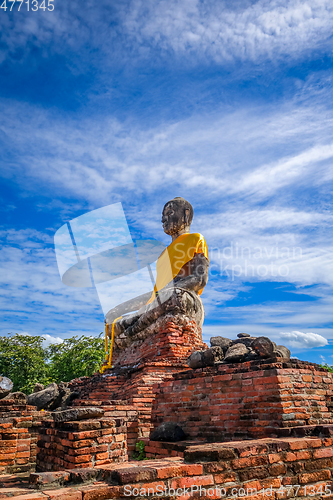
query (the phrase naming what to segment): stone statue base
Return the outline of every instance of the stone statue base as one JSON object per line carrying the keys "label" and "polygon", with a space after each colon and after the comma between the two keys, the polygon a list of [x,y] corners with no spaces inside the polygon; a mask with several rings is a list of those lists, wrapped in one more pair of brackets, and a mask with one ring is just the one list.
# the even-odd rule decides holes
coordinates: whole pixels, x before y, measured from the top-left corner
{"label": "stone statue base", "polygon": [[154,362],[170,362],[187,367],[187,358],[195,350],[207,348],[202,339],[201,327],[203,321],[204,311],[201,299],[195,293],[175,288],[166,300],[161,301],[159,305],[150,311],[150,319],[153,315],[153,322],[144,328],[141,327],[148,323],[147,316],[143,315],[140,319],[140,324],[119,335],[115,340],[112,363],[115,369]]}
{"label": "stone statue base", "polygon": [[201,336],[201,328],[198,328],[194,320],[188,320],[180,315],[169,315],[167,314],[159,319],[146,330],[141,332],[144,338],[132,342],[129,346],[124,349],[115,348],[112,363],[115,368],[123,368],[134,365],[155,362],[161,363],[166,361],[174,363],[178,365],[182,364],[187,368],[187,358],[194,350],[206,348]]}

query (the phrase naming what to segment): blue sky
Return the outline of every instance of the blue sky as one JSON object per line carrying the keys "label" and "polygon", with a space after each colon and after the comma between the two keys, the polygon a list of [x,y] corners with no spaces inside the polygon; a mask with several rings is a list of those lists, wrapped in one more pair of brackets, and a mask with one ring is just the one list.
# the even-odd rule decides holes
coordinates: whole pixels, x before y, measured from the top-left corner
{"label": "blue sky", "polygon": [[164,203],[175,196],[184,196],[194,205],[193,231],[204,233],[210,250],[212,275],[202,296],[206,312],[204,339],[217,334],[234,338],[240,331],[265,336],[290,347],[295,357],[333,364],[332,328],[333,318],[332,194],[333,168],[332,50],[333,6],[329,0],[211,1],[138,0],[117,2],[102,0],[73,1],[54,0],[54,12],[0,11],[0,112],[1,228],[0,281],[1,334],[12,332],[49,335],[48,340],[80,334],[97,335],[102,331],[104,318],[95,288],[67,288],[60,280],[53,244],[54,233],[65,223],[92,210],[121,201],[133,238],[154,238],[167,244],[169,240],[162,230],[160,216]]}

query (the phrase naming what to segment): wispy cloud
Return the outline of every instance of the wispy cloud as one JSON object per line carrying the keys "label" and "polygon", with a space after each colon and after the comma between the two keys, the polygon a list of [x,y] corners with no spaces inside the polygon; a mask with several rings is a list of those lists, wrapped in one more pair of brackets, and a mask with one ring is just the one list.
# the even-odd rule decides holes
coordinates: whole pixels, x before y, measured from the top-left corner
{"label": "wispy cloud", "polygon": [[[78,289],[67,287],[61,283],[52,246],[46,243],[50,241],[50,237],[33,230],[25,230],[19,231],[10,230],[9,239],[3,246],[0,255],[0,309],[3,320],[1,327],[1,333],[29,332],[31,334],[45,335],[58,338],[61,331],[63,337],[69,336],[67,330],[78,333],[97,334],[103,329],[103,318],[96,293],[92,288],[86,289]],[[51,334],[56,331],[56,335]]]}
{"label": "wispy cloud", "polygon": [[[211,61],[221,64],[236,60],[253,61],[267,59],[292,58],[313,49],[329,50],[329,38],[332,32],[333,20],[332,6],[330,0],[284,1],[259,0],[251,3],[244,1],[234,4],[226,1],[188,0],[181,2],[174,0],[131,0],[117,4],[102,0],[97,4],[91,0],[86,0],[84,10],[78,1],[57,4],[53,12],[37,12],[29,16],[16,12],[1,17],[2,48],[0,54],[0,63],[8,58],[20,63],[35,50],[39,51],[42,57],[73,52],[69,66],[74,75],[83,72],[90,61],[101,68],[121,59],[137,64],[138,60],[146,60],[158,54],[159,58],[170,62],[170,56],[186,57],[186,64]],[[98,53],[92,61],[91,49]],[[81,58],[75,57],[77,51],[81,51]]]}
{"label": "wispy cloud", "polygon": [[[28,65],[34,75],[48,64],[72,77],[88,76],[94,82],[80,98],[85,105],[76,113],[26,102],[27,97],[0,99],[1,176],[29,201],[31,195],[39,214],[49,213],[48,230],[22,230],[3,228],[0,235],[4,243],[0,259],[0,307],[6,321],[3,331],[26,331],[60,338],[83,331],[88,334],[100,333],[103,317],[96,292],[92,289],[75,289],[63,286],[57,269],[52,239],[54,232],[66,221],[96,208],[122,201],[130,227],[140,237],[152,237],[168,243],[161,229],[160,214],[164,202],[175,196],[183,196],[194,203],[195,217],[192,229],[206,236],[211,251],[211,267],[220,265],[219,251],[226,265],[234,266],[236,276],[212,274],[203,296],[207,313],[204,332],[220,330],[235,335],[244,329],[281,339],[280,333],[309,332],[327,339],[331,336],[333,270],[330,202],[333,180],[333,133],[332,83],[330,70],[305,77],[288,76],[293,82],[293,97],[279,88],[279,97],[244,102],[241,97],[244,86],[235,89],[233,104],[225,104],[223,79],[230,85],[240,81],[249,67],[248,80],[270,65],[276,72],[295,61],[299,64],[316,50],[323,57],[330,53],[333,22],[333,7],[328,0],[268,0],[228,2],[189,0],[128,0],[117,2],[86,0],[84,10],[77,0],[57,4],[54,11],[25,16],[20,13],[2,16],[0,61],[26,75]],[[146,81],[158,87],[153,71],[173,69],[164,85],[179,86],[178,100],[184,91],[181,71],[194,66],[219,72],[219,84],[212,77],[196,72],[198,79],[207,77],[208,84],[200,100],[210,102],[210,110],[196,105],[198,95],[193,95],[193,110],[183,115],[175,113],[177,102],[159,100],[162,118],[156,116],[154,108],[142,101],[135,115],[131,107],[131,93],[136,94],[136,77],[149,69]],[[254,285],[260,282],[287,281],[296,285],[298,291],[312,296],[315,300],[302,303],[261,299],[263,303],[231,307],[225,304],[250,291],[249,278]],[[126,120],[115,117],[113,106],[123,91],[121,72],[127,73],[125,80],[134,84],[124,95]],[[70,102],[81,93],[75,88],[67,98]],[[257,76],[257,97],[265,84]],[[10,214],[17,212],[17,202],[8,204]],[[232,246],[234,252],[226,258],[222,250]],[[275,272],[282,266],[288,267],[288,275]],[[275,271],[264,275],[259,271],[265,266]],[[168,107],[173,108],[168,120],[162,117]],[[255,269],[249,277],[244,271],[246,265]],[[236,255],[236,247],[247,251]],[[109,295],[103,308],[108,308]]]}
{"label": "wispy cloud", "polygon": [[276,109],[272,106],[243,109],[235,112],[218,112],[204,117],[196,116],[173,123],[166,123],[144,130],[133,123],[122,124],[114,118],[100,117],[96,119],[80,118],[80,124],[75,120],[63,120],[62,116],[40,110],[36,113],[31,107],[7,102],[1,104],[2,119],[3,147],[6,152],[6,160],[2,165],[3,175],[8,179],[14,180],[29,190],[38,189],[43,185],[62,190],[65,196],[74,196],[91,201],[94,207],[108,204],[112,193],[113,201],[119,201],[134,192],[139,199],[146,193],[159,192],[171,193],[180,190],[188,197],[195,196],[198,189],[206,196],[215,201],[232,197],[247,198],[250,203],[257,203],[278,195],[280,204],[290,191],[311,186],[315,186],[327,189],[332,180],[330,165],[332,161],[333,151],[331,140],[333,125],[333,112],[324,103],[331,98],[329,89],[326,95],[314,100],[311,106],[292,100]]}
{"label": "wispy cloud", "polygon": [[282,55],[298,55],[305,50],[310,50],[327,43],[332,31],[333,13],[331,2],[314,0],[302,2],[295,0],[287,2],[264,0],[253,2],[238,2],[234,5],[229,2],[214,2],[191,0],[181,2],[165,0],[151,1],[134,0],[123,16],[125,29],[141,47],[170,51],[176,54],[209,58],[219,62],[229,61],[235,58],[243,60],[255,60],[265,57],[278,57]]}

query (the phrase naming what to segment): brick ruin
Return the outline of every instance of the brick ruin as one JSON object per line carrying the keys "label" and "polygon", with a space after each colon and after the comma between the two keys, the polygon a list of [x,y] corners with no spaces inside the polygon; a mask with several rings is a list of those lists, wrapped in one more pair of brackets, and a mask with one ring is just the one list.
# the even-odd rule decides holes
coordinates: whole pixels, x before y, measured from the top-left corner
{"label": "brick ruin", "polygon": [[[331,373],[315,364],[276,357],[190,369],[186,362],[190,352],[206,348],[195,323],[167,319],[156,334],[143,339],[127,350],[115,354],[115,369],[72,381],[70,386],[79,394],[72,404],[73,408],[100,408],[101,416],[74,421],[56,422],[50,412],[37,411],[35,407],[17,404],[14,400],[1,401],[0,411],[2,484],[0,498],[15,497],[19,500],[60,499],[77,500],[148,498],[143,489],[192,488],[192,492],[183,496],[166,493],[163,498],[177,499],[200,498],[200,487],[210,489],[209,498],[223,498],[234,490],[234,498],[247,498],[239,489],[256,489],[255,500],[267,499],[262,488],[272,488],[271,498],[288,498],[287,494],[301,498],[333,498],[333,478],[333,415],[332,410],[333,382]],[[150,441],[151,432],[164,422],[177,422],[186,433],[186,439],[178,442]],[[146,461],[132,461],[137,441],[145,442]],[[131,494],[126,494],[125,485],[131,489]]]}

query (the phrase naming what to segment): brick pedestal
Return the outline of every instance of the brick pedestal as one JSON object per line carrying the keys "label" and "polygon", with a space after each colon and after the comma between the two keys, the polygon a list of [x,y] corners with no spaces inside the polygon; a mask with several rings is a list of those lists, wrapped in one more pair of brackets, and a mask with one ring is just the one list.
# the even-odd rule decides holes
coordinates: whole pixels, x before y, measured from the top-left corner
{"label": "brick pedestal", "polygon": [[104,464],[122,462],[128,459],[127,450],[126,428],[121,420],[115,420],[111,418],[92,419],[72,422],[56,423],[49,421],[45,422],[40,430],[37,453],[37,470],[42,471],[50,471],[75,468],[80,467],[86,468]]}
{"label": "brick pedestal", "polygon": [[194,320],[180,315],[172,317],[168,315],[157,320],[155,324],[139,333],[131,344],[124,349],[120,349],[115,346],[112,362],[113,366],[118,367],[129,367],[142,364],[168,362],[187,367],[186,360],[193,351],[202,349],[206,347],[202,340],[201,328],[199,328]]}

